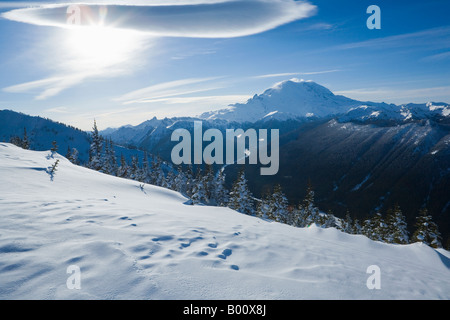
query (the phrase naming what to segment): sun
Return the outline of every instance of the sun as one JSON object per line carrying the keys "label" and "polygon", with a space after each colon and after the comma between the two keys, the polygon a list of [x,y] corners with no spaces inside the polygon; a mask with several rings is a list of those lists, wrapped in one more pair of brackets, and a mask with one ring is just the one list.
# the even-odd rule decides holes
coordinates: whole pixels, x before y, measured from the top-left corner
{"label": "sun", "polygon": [[127,62],[132,57],[133,53],[142,45],[141,38],[139,35],[131,31],[101,26],[86,26],[68,30],[65,39],[65,47],[73,61],[75,61],[79,68],[92,70],[101,69]]}

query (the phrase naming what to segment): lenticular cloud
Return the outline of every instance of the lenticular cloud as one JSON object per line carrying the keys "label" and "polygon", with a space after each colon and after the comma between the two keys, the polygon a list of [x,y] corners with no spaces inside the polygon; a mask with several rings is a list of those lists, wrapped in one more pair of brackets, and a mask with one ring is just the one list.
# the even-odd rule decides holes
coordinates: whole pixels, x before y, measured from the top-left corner
{"label": "lenticular cloud", "polygon": [[79,18],[76,25],[85,26],[100,25],[117,28],[135,30],[157,36],[192,37],[207,38],[223,38],[245,36],[266,31],[293,21],[309,17],[315,13],[316,7],[307,2],[302,2],[291,0],[236,0],[230,1],[188,4],[182,4],[175,2],[171,4],[137,5],[102,4],[67,4],[45,5],[34,8],[25,8],[13,10],[3,14],[4,18],[15,21],[43,26],[74,27],[69,22],[71,9],[76,9],[79,14]]}

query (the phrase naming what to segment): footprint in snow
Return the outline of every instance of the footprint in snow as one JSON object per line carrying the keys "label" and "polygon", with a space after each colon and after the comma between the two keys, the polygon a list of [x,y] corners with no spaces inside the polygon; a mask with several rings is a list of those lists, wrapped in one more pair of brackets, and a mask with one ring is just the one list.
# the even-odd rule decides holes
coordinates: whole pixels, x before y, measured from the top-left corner
{"label": "footprint in snow", "polygon": [[222,254],[218,255],[218,257],[225,260],[228,257],[232,254],[232,250],[230,249],[227,249],[223,250]]}

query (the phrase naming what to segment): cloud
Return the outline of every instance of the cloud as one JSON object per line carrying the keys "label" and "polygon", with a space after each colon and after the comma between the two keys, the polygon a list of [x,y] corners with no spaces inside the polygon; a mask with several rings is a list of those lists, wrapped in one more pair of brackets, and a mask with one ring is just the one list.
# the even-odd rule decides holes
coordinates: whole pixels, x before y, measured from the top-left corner
{"label": "cloud", "polygon": [[418,47],[426,49],[435,48],[446,48],[450,46],[450,27],[446,26],[437,28],[429,29],[416,32],[373,39],[364,41],[349,43],[333,47],[336,49],[344,50],[361,48],[378,49],[384,50],[387,48],[414,47]]}
{"label": "cloud", "polygon": [[80,19],[76,21],[82,26],[97,25],[103,25],[123,29],[130,29],[156,36],[211,38],[226,38],[244,36],[260,33],[290,22],[309,17],[316,13],[316,7],[310,3],[291,0],[239,0],[215,2],[205,2],[202,3],[198,1],[189,4],[185,2],[173,1],[166,3],[155,3],[148,5],[90,4],[62,4],[44,5],[34,8],[23,8],[10,11],[2,14],[4,18],[20,22],[44,26],[51,26],[67,28],[74,26],[67,22],[72,21],[73,15],[67,13],[69,7],[76,9]]}
{"label": "cloud", "polygon": [[302,72],[286,73],[282,73],[266,74],[262,75],[254,76],[251,78],[258,79],[272,78],[279,77],[287,77],[299,75],[314,75],[321,74],[332,73],[337,72],[342,70],[333,69],[335,70],[316,71],[312,72]]}
{"label": "cloud", "polygon": [[224,87],[223,86],[205,87],[203,84],[200,88],[196,85],[201,84],[222,78],[223,77],[206,77],[204,78],[191,78],[172,81],[161,83],[136,90],[125,94],[112,100],[122,102],[123,104],[142,103],[151,102],[160,99],[177,96],[195,93],[208,91]]}
{"label": "cloud", "polygon": [[347,96],[362,101],[382,101],[392,103],[407,103],[414,99],[421,100],[425,102],[434,101],[438,98],[448,99],[450,90],[450,86],[439,86],[437,87],[409,89],[404,89],[398,88],[395,89],[383,87],[375,88],[365,88],[349,90],[335,91],[335,94]]}
{"label": "cloud", "polygon": [[446,51],[448,52],[445,52],[428,56],[422,59],[422,61],[431,62],[441,61],[443,60],[450,59],[450,51]]}

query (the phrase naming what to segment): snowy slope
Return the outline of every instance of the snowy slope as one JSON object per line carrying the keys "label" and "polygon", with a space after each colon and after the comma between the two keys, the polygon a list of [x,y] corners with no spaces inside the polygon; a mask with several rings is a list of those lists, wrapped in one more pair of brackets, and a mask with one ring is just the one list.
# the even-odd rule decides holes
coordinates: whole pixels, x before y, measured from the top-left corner
{"label": "snowy slope", "polygon": [[[444,250],[435,250],[419,243],[402,246],[374,242],[363,236],[348,235],[334,229],[307,228],[301,229],[244,215],[226,208],[184,205],[186,199],[177,193],[148,185],[141,189],[139,183],[106,175],[73,165],[61,156],[49,157],[49,152],[24,151],[10,144],[0,143],[0,299],[450,299],[450,253]],[[369,290],[365,284],[369,276],[366,272],[369,265],[379,265],[381,272],[381,289]],[[81,290],[69,290],[65,284],[70,275],[66,270],[71,264],[81,268]],[[45,169],[60,159],[57,171],[52,180]]]}

